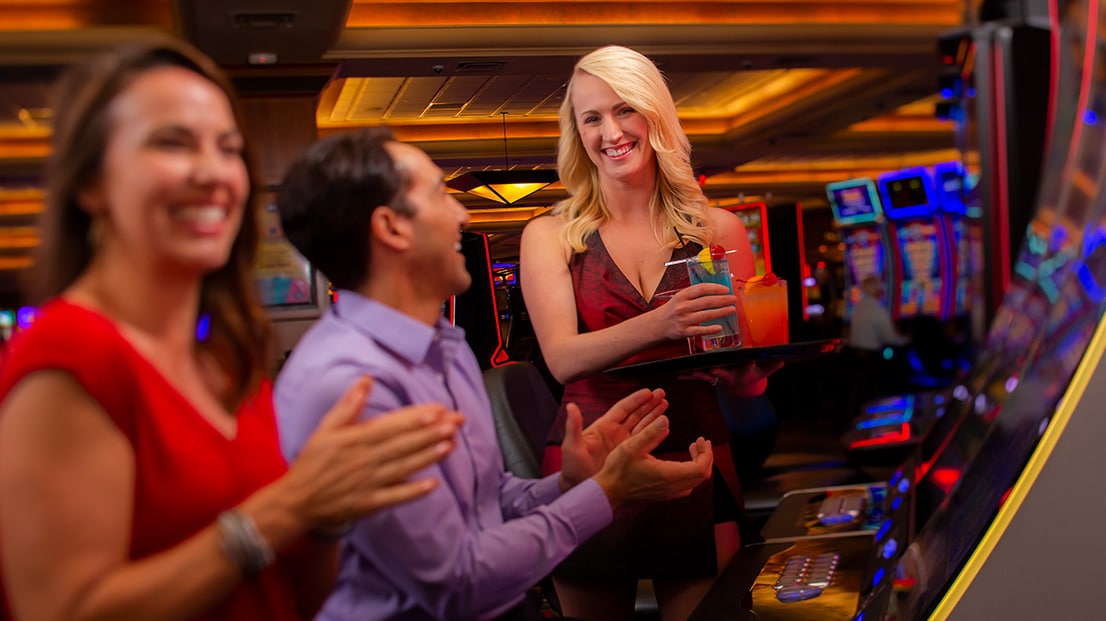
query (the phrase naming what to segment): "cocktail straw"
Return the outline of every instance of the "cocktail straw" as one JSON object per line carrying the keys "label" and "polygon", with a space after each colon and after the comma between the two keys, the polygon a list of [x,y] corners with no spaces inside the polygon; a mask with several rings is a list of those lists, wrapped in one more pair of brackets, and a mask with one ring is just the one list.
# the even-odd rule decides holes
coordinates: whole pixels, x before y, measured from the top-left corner
{"label": "cocktail straw", "polygon": [[[668,266],[674,265],[680,263],[685,263],[691,259],[681,259],[679,260],[675,260],[667,262],[663,265]],[[731,249],[724,252],[724,254],[731,254],[737,251],[735,249]]]}

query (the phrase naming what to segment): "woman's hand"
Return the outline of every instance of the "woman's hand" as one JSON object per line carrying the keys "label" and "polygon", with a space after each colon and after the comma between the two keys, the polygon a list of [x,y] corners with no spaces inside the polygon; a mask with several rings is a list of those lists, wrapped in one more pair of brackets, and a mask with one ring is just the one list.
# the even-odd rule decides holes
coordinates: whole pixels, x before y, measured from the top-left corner
{"label": "woman's hand", "polygon": [[438,482],[434,479],[407,480],[411,475],[443,458],[455,445],[455,434],[464,417],[437,404],[410,406],[369,420],[357,422],[371,387],[371,378],[365,377],[358,381],[325,416],[282,481],[283,486],[307,529],[336,523],[360,517],[386,507],[413,499],[429,492]]}
{"label": "woman's hand", "polygon": [[660,330],[668,340],[678,340],[690,337],[706,336],[722,332],[721,325],[699,325],[705,322],[736,314],[737,297],[724,285],[709,283],[700,283],[679,290],[664,304],[651,312],[656,313],[660,322]]}

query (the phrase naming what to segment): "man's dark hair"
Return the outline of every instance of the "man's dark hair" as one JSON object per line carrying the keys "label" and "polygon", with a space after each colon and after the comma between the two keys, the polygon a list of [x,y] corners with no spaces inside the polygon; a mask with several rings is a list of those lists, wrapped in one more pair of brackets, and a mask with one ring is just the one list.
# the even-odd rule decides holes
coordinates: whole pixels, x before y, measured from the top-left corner
{"label": "man's dark hair", "polygon": [[277,204],[285,236],[300,253],[326,276],[337,289],[357,289],[367,277],[369,258],[370,217],[377,206],[386,205],[406,214],[402,200],[410,181],[396,166],[384,145],[396,139],[389,128],[373,128],[328,137],[315,143],[293,162],[285,176],[277,198]]}

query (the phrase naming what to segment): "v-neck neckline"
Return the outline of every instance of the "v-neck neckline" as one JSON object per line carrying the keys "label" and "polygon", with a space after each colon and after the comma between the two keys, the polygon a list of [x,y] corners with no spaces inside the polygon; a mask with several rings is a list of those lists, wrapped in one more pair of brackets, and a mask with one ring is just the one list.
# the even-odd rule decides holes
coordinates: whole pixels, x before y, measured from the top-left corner
{"label": "v-neck neckline", "polygon": [[[613,271],[616,272],[626,286],[635,293],[637,300],[642,308],[648,308],[653,302],[663,283],[664,283],[669,271],[673,266],[670,265],[666,266],[649,298],[646,299],[643,292],[638,289],[628,277],[610,252],[602,238],[601,232],[596,229],[595,234],[598,246],[603,252],[609,262],[613,267]],[[668,262],[673,260],[678,250],[682,250],[682,247],[673,247],[669,255]]]}

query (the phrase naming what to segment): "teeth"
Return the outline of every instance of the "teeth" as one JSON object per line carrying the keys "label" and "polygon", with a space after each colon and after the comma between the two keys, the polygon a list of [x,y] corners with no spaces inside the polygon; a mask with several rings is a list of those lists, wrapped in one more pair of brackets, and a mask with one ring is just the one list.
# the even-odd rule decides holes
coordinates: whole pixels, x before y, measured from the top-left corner
{"label": "teeth", "polygon": [[617,149],[606,149],[605,151],[608,156],[613,157],[618,157],[626,154],[630,152],[633,148],[633,144],[629,144],[621,147]]}
{"label": "teeth", "polygon": [[206,206],[202,207],[188,207],[177,210],[176,215],[178,218],[189,221],[201,223],[215,223],[224,220],[226,216],[226,209],[218,206]]}
{"label": "teeth", "polygon": [[462,244],[463,243],[460,242],[456,243],[455,248],[458,252],[461,252],[463,249]]}

